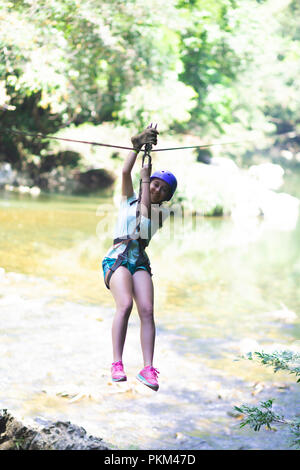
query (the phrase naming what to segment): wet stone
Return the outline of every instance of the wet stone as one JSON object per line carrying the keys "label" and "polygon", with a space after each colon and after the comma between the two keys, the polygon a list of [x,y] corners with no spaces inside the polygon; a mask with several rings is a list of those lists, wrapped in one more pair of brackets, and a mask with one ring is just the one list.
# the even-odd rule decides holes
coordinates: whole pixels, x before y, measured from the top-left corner
{"label": "wet stone", "polygon": [[[87,435],[85,429],[69,422],[60,422],[62,421],[52,422],[40,421],[36,428],[29,427],[23,424],[5,410],[0,410],[0,450],[108,450],[111,448],[100,438]],[[39,426],[43,423],[42,427]]]}

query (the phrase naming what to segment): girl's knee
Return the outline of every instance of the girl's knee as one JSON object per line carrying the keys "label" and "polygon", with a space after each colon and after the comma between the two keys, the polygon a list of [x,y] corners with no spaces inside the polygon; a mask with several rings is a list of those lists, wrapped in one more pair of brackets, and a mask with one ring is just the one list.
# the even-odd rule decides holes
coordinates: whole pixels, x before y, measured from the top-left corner
{"label": "girl's knee", "polygon": [[153,321],[153,305],[151,304],[146,304],[142,306],[141,306],[139,310],[140,317],[142,321]]}
{"label": "girl's knee", "polygon": [[126,299],[126,298],[122,300],[122,302],[117,305],[117,310],[118,314],[123,316],[128,318],[132,310],[133,304],[133,302],[131,298]]}

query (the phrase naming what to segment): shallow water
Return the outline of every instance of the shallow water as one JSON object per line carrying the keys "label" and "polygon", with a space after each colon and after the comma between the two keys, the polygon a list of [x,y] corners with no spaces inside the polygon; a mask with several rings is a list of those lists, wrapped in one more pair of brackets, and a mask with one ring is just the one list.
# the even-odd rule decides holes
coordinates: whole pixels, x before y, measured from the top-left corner
{"label": "shallow water", "polygon": [[[36,199],[2,193],[0,203],[0,265],[1,357],[2,381],[0,391],[1,406],[29,421],[41,418],[69,420],[86,428],[89,433],[103,438],[114,446],[125,449],[263,449],[288,448],[289,438],[286,431],[279,432],[263,430],[258,433],[239,428],[240,420],[233,414],[233,407],[242,403],[256,403],[268,398],[276,398],[274,410],[280,414],[292,416],[297,405],[297,389],[294,377],[283,373],[275,375],[271,370],[242,359],[237,361],[238,356],[250,350],[295,348],[298,344],[300,300],[298,291],[300,272],[300,220],[292,230],[275,229],[263,220],[197,219],[196,227],[188,223],[174,234],[168,225],[154,237],[148,250],[153,267],[156,298],[155,307],[157,331],[155,365],[160,371],[160,390],[156,394],[137,382],[135,377],[142,365],[139,341],[139,322],[135,309],[131,316],[124,356],[128,378],[128,383],[113,384],[110,379],[111,348],[110,331],[114,310],[112,299],[103,282],[100,262],[111,242],[111,233],[103,228],[102,210],[113,205],[109,198],[42,196]],[[110,215],[107,220],[108,226],[115,216]]]}

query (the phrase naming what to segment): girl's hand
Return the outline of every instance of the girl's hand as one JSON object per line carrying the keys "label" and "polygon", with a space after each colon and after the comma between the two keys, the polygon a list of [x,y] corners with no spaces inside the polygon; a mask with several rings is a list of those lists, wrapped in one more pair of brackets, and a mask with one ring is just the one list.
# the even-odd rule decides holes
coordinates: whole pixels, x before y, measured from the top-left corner
{"label": "girl's hand", "polygon": [[141,170],[141,177],[142,181],[146,182],[150,182],[151,170],[151,165],[146,164],[146,165],[143,166]]}
{"label": "girl's hand", "polygon": [[132,137],[131,140],[133,146],[136,151],[140,151],[143,145],[148,143],[153,145],[157,145],[157,136],[159,133],[156,128],[154,128],[150,127],[146,129],[141,133],[137,135]]}

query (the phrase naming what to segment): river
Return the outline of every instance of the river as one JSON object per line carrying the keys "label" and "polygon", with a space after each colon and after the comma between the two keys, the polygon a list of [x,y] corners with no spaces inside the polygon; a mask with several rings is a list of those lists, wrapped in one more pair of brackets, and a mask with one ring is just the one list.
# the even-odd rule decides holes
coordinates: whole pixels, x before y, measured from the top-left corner
{"label": "river", "polygon": [[[269,369],[239,357],[249,351],[296,348],[299,343],[300,220],[291,228],[270,226],[262,219],[249,219],[237,222],[229,218],[200,218],[188,220],[176,232],[169,223],[154,237],[148,250],[154,272],[156,325],[157,329],[155,363],[160,372],[160,389],[156,394],[139,383],[134,378],[143,365],[139,341],[139,321],[135,308],[131,314],[124,356],[128,382],[113,384],[110,378],[111,355],[111,327],[114,311],[113,300],[102,282],[101,259],[111,243],[111,229],[115,213],[112,199],[106,195],[87,197],[42,194],[38,197],[2,192],[0,196],[0,302],[1,324],[0,330],[1,372],[0,405],[29,423],[43,419],[71,421],[85,428],[88,433],[102,438],[116,448],[129,449],[289,449],[290,437],[286,429],[275,426],[272,431],[263,429],[258,433],[246,428],[240,429],[240,418],[232,408],[243,403],[255,403],[274,397],[274,411],[287,417],[294,417],[298,398],[295,377],[282,372],[275,374]],[[297,196],[298,186],[293,175],[292,193]]]}

